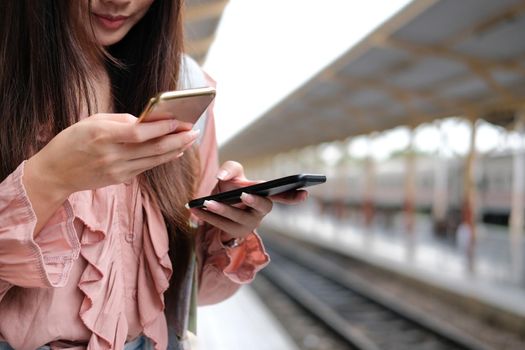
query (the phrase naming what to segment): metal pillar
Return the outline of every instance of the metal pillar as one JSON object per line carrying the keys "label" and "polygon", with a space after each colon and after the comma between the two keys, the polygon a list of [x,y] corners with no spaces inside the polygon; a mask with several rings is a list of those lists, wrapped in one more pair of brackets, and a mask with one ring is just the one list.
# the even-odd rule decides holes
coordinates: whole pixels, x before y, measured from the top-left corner
{"label": "metal pillar", "polygon": [[516,122],[515,129],[520,138],[520,145],[519,149],[515,151],[513,158],[513,168],[512,197],[512,203],[509,223],[510,235],[510,240],[509,238],[511,257],[513,278],[518,283],[524,282],[523,251],[524,217],[525,173],[525,146],[524,142],[525,120],[525,109],[516,116]]}
{"label": "metal pillar", "polygon": [[372,153],[372,136],[369,136],[369,149],[367,157],[365,161],[364,174],[364,182],[363,207],[362,207],[365,226],[368,230],[371,226],[373,221],[375,211],[374,202],[375,176],[375,167],[373,158]]}
{"label": "metal pillar", "polygon": [[343,220],[345,216],[346,201],[345,200],[348,193],[346,177],[346,149],[344,141],[340,141],[336,143],[341,156],[337,164],[335,177],[341,180],[337,182],[341,184],[340,192],[335,203],[336,207],[336,215],[338,220]]}
{"label": "metal pillar", "polygon": [[464,186],[463,209],[462,213],[463,217],[463,230],[461,230],[462,234],[466,235],[465,249],[467,260],[467,267],[470,272],[474,272],[475,268],[475,251],[477,231],[475,216],[476,209],[475,205],[476,201],[476,191],[474,171],[476,152],[476,137],[477,131],[475,119],[471,119],[471,133],[469,154],[466,159],[466,163],[464,175]]}
{"label": "metal pillar", "polygon": [[416,186],[415,182],[416,180],[415,173],[416,171],[415,166],[416,161],[414,147],[415,130],[410,128],[409,141],[405,157],[405,178],[404,187],[405,191],[404,206],[405,228],[405,240],[406,256],[409,261],[413,260],[415,252],[415,238],[414,234],[415,222],[415,198]]}
{"label": "metal pillar", "polygon": [[369,156],[365,162],[365,170],[364,174],[365,178],[364,181],[365,181],[363,201],[363,209],[364,221],[366,228],[370,228],[373,221],[375,208],[374,207],[374,186],[375,188],[374,180],[375,182],[374,175],[375,171],[374,167],[374,163],[373,158]]}
{"label": "metal pillar", "polygon": [[413,236],[415,221],[415,174],[415,161],[416,163],[414,148],[414,139],[415,133],[414,129],[410,129],[409,143],[407,149],[405,160],[405,179],[404,186],[405,192],[404,205],[405,225],[406,233]]}
{"label": "metal pillar", "polygon": [[448,190],[448,166],[446,157],[441,149],[447,145],[446,135],[442,126],[442,121],[437,121],[436,123],[441,137],[439,150],[434,163],[434,181],[432,210],[434,231],[437,235],[446,235],[447,233]]}

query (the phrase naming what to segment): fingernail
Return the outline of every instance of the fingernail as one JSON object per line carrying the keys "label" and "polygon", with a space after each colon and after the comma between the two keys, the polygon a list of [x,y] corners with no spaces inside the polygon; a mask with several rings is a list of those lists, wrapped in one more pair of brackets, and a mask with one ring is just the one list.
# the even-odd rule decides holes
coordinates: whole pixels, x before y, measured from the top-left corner
{"label": "fingernail", "polygon": [[212,210],[213,211],[217,211],[219,208],[218,203],[216,201],[210,200],[205,200],[203,204],[204,206],[205,207]]}
{"label": "fingernail", "polygon": [[193,139],[197,138],[200,133],[200,129],[196,129],[198,130],[192,130],[190,133],[190,134],[192,138]]}
{"label": "fingernail", "polygon": [[195,229],[204,224],[204,222],[200,219],[193,215],[192,215],[189,220],[190,227]]}
{"label": "fingernail", "polygon": [[181,153],[177,154],[176,158],[179,158],[183,156],[184,154],[184,152],[179,152]]}
{"label": "fingernail", "polygon": [[240,197],[241,197],[242,201],[247,204],[253,204],[255,200],[254,200],[253,196],[250,195],[244,192],[243,192]]}
{"label": "fingernail", "polygon": [[177,120],[173,119],[171,122],[170,129],[171,127],[171,131],[173,131],[177,129],[178,125],[179,125]]}
{"label": "fingernail", "polygon": [[190,209],[189,204],[187,203],[184,205],[186,209]]}
{"label": "fingernail", "polygon": [[229,173],[225,170],[223,169],[218,172],[217,177],[220,180],[224,180],[228,174]]}

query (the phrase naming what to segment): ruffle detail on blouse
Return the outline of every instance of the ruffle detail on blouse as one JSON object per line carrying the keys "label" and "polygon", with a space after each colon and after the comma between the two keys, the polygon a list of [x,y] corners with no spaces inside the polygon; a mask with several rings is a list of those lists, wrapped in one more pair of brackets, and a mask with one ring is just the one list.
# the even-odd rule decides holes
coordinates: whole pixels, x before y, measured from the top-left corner
{"label": "ruffle detail on blouse", "polygon": [[173,271],[170,259],[168,254],[169,246],[168,233],[160,209],[147,192],[143,191],[138,201],[142,201],[143,215],[145,224],[143,230],[143,253],[140,258],[139,266],[137,298],[140,322],[143,327],[143,333],[153,341],[157,350],[163,350],[168,348],[167,339],[168,339],[166,318],[164,312],[165,303],[164,300],[164,293],[168,288],[171,275]]}
{"label": "ruffle detail on blouse", "polygon": [[[84,230],[81,239],[81,254],[88,263],[80,278],[78,286],[85,296],[80,309],[79,315],[84,324],[92,333],[87,349],[116,349],[115,344],[125,344],[128,328],[125,315],[123,269],[122,263],[120,259],[120,246],[119,242],[117,217],[113,213],[118,213],[115,188],[111,186],[91,191],[83,191],[74,193],[70,198],[75,216],[85,224],[88,230]],[[107,235],[107,231],[115,234]]]}
{"label": "ruffle detail on blouse", "polygon": [[252,282],[255,277],[256,273],[269,264],[270,259],[264,248],[261,238],[256,232],[251,232],[240,246],[234,248],[226,249],[226,251],[230,259],[229,263],[224,270],[224,274],[230,278],[233,281],[240,284],[246,284]]}
{"label": "ruffle detail on blouse", "polygon": [[257,233],[253,232],[247,235],[243,243],[234,248],[225,247],[220,241],[221,231],[216,228],[212,228],[202,233],[202,239],[197,241],[197,251],[200,256],[201,268],[198,299],[199,305],[207,305],[217,303],[231,296],[239,289],[242,284],[250,283],[254,278],[257,272],[263,268],[269,263],[270,259],[264,248],[261,240]]}
{"label": "ruffle detail on blouse", "polygon": [[219,269],[226,276],[232,281],[239,284],[246,284],[251,282],[255,277],[256,273],[266,266],[270,261],[269,255],[266,253],[261,239],[255,231],[246,236],[242,244],[234,248],[229,248],[224,246],[221,241],[220,231],[214,228],[206,233],[206,239],[211,240],[207,249],[208,257],[207,263],[210,267]]}
{"label": "ruffle detail on blouse", "polygon": [[[84,324],[92,333],[87,349],[120,349],[119,344],[124,344],[127,338],[128,326],[126,316],[124,272],[126,267],[122,266],[120,233],[119,233],[117,191],[113,185],[101,189],[74,193],[70,199],[76,218],[82,221],[87,228],[83,233],[80,241],[82,246],[81,254],[88,263],[80,278],[78,287],[85,294],[80,310],[79,315]],[[169,286],[172,269],[168,253],[169,245],[166,227],[160,209],[147,193],[140,191],[134,210],[143,210],[143,252],[140,256],[137,280],[137,301],[139,318],[144,334],[152,340],[157,350],[167,349],[167,326],[164,314],[164,293]],[[140,212],[135,214],[140,216]]]}

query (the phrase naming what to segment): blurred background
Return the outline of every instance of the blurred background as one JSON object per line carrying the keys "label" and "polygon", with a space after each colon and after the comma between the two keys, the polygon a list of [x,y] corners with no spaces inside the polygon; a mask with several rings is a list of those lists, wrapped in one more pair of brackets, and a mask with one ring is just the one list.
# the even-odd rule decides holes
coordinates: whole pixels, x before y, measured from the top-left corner
{"label": "blurred background", "polygon": [[199,349],[525,349],[525,243],[524,238],[525,186],[525,0],[323,0],[186,0],[186,49],[218,83],[215,112],[221,160],[233,159],[244,164],[248,178],[265,180],[298,173],[326,174],[327,183],[311,188],[308,201],[296,206],[276,205],[259,230],[273,262],[250,284],[224,303],[199,309]]}

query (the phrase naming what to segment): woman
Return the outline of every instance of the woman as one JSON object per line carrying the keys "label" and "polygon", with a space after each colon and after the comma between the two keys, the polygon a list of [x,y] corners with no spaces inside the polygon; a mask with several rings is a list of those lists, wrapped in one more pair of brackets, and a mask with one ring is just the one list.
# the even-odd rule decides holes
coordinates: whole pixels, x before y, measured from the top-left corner
{"label": "woman", "polygon": [[[192,210],[193,218],[200,224],[196,230],[189,225],[190,212],[183,207],[190,198],[254,183],[245,178],[241,164],[230,161],[218,168],[213,116],[209,111],[203,120],[200,134],[182,123],[171,121],[134,123],[148,98],[161,91],[189,87],[184,82],[206,78],[182,53],[181,1],[155,0],[38,0],[8,0],[0,2],[0,111],[0,161],[0,349],[68,348],[87,349],[156,348],[175,347],[183,325],[180,301],[186,298],[192,245],[196,251],[200,304],[215,303],[233,294],[241,284],[250,282],[268,260],[260,239],[254,231],[272,207],[271,199],[244,194],[242,208],[210,202],[205,210]],[[306,199],[306,192],[300,191],[272,200],[293,203]]]}

